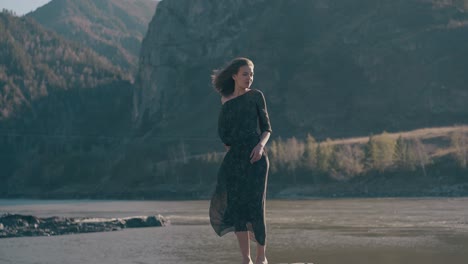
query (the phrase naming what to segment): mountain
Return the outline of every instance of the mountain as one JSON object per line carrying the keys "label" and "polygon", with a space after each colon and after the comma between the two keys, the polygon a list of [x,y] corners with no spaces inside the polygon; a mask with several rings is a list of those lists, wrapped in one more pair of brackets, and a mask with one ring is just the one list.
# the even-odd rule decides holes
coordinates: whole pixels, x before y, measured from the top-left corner
{"label": "mountain", "polygon": [[68,0],[52,0],[52,1],[27,15],[46,27],[69,39],[77,42],[84,46],[91,48],[125,71],[135,71],[137,66],[141,42],[147,30],[148,24],[152,17],[156,8],[158,2],[153,0],[82,0],[78,1]]}
{"label": "mountain", "polygon": [[60,171],[64,163],[79,164],[79,160],[89,158],[91,151],[97,152],[92,160],[101,162],[103,157],[108,157],[107,146],[117,144],[129,128],[133,88],[130,82],[130,76],[90,49],[64,39],[55,33],[44,28],[29,17],[16,17],[4,11],[0,16],[0,177],[0,191],[15,189],[18,183],[40,187],[50,176],[52,171]]}
{"label": "mountain", "polygon": [[468,46],[464,45],[468,39],[468,14],[465,10],[466,1],[412,0],[380,1],[368,0],[348,1],[328,0],[310,1],[252,0],[214,1],[164,1],[160,3],[143,42],[135,95],[134,118],[137,128],[150,135],[171,136],[189,140],[196,138],[216,139],[216,120],[220,105],[219,97],[210,86],[210,72],[238,56],[249,57],[254,61],[256,74],[253,87],[265,92],[275,136],[289,137],[294,136],[304,137],[308,132],[318,138],[359,136],[384,131],[398,131],[468,122],[467,91]]}
{"label": "mountain", "polygon": [[[466,124],[468,115],[466,82],[468,22],[464,1],[437,0],[355,1],[323,0],[252,0],[165,0],[160,2],[143,41],[135,87],[129,84],[124,74],[94,52],[86,62],[101,61],[103,65],[85,72],[99,84],[90,89],[57,89],[57,93],[48,92],[44,100],[25,100],[26,109],[43,109],[19,114],[14,123],[2,122],[0,142],[0,180],[7,183],[0,186],[0,197],[83,198],[208,198],[216,179],[216,173],[224,154],[222,145],[216,134],[217,116],[221,106],[218,95],[209,84],[212,71],[237,56],[251,57],[256,65],[254,87],[265,93],[273,129],[268,149],[272,160],[269,186],[278,194],[290,193],[293,198],[298,184],[314,188],[303,193],[322,196],[351,195],[466,195],[468,191],[466,160],[466,127],[450,128],[454,124]],[[419,132],[409,132],[400,140],[397,134],[380,133],[384,130],[391,132],[446,125],[450,127],[427,131],[418,138]],[[20,96],[10,92],[3,102],[23,102]],[[47,65],[62,65],[62,57],[50,56]],[[4,54],[18,54],[25,42]],[[14,58],[42,57],[42,51]],[[29,26],[15,31],[27,35],[33,27]],[[9,19],[17,23],[34,23],[29,20]],[[15,62],[8,65],[8,71],[17,71]],[[314,155],[309,146],[315,147],[315,162],[308,162]],[[311,133],[321,145],[316,144],[306,133]],[[64,40],[57,36],[51,43],[60,43]],[[437,137],[432,136],[438,130],[446,131]],[[41,71],[30,64],[28,71]],[[15,80],[21,85],[21,72]],[[73,78],[72,74],[66,80],[67,85]],[[103,72],[103,79],[94,76]],[[404,158],[395,159],[395,152]],[[32,32],[35,37],[45,33]],[[360,140],[344,139],[355,136]],[[70,65],[83,63],[80,59]]]}
{"label": "mountain", "polygon": [[90,50],[63,39],[55,33],[45,29],[30,18],[20,18],[4,13],[0,13],[0,57],[1,65],[0,70],[1,96],[0,121],[10,118],[21,117],[20,112],[25,110],[37,113],[34,102],[52,95],[56,92],[77,89],[88,89],[113,82],[130,78],[111,63]]}

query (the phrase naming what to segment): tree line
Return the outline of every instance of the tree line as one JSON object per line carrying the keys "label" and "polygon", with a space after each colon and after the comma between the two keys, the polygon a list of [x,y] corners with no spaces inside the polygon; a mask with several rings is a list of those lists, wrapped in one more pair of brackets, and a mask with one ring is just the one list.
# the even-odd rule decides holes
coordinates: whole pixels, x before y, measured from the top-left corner
{"label": "tree line", "polygon": [[[415,135],[393,135],[386,132],[375,135],[371,135],[365,140],[336,140],[326,139],[318,142],[310,133],[304,140],[293,137],[285,139],[279,137],[270,141],[266,148],[270,163],[270,176],[273,183],[297,184],[302,183],[321,183],[329,181],[347,181],[359,176],[400,172],[410,175],[418,174],[424,177],[430,176],[432,166],[443,158],[452,161],[458,168],[466,169],[468,157],[468,131],[463,127],[458,127],[448,134],[436,139],[428,139]],[[224,152],[215,152],[184,158],[187,150],[177,145],[170,152],[172,158],[153,162],[149,161],[153,182],[168,184],[198,184],[215,183],[217,170],[224,157]]]}
{"label": "tree line", "polygon": [[420,170],[424,176],[427,176],[427,166],[433,163],[436,158],[448,154],[456,162],[459,167],[465,169],[467,165],[468,155],[468,137],[466,129],[461,127],[452,132],[448,137],[448,142],[432,143],[424,143],[424,140],[418,137],[396,137],[384,132],[378,135],[369,135],[367,143],[341,143],[329,139],[319,142],[312,136],[308,134],[305,140],[300,140],[295,137],[286,139],[278,138],[272,141],[269,150],[269,155],[272,173],[287,172],[294,177],[297,170],[311,174],[324,175],[337,180],[345,180],[371,172],[384,173],[391,170],[410,171]]}

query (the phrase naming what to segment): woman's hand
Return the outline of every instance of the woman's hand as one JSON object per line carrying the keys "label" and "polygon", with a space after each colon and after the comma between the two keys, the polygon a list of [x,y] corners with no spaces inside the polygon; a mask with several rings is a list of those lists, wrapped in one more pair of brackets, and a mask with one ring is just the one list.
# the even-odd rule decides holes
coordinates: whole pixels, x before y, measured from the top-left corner
{"label": "woman's hand", "polygon": [[229,146],[225,144],[224,144],[226,151],[229,151],[230,150],[230,146]]}
{"label": "woman's hand", "polygon": [[251,164],[252,164],[257,161],[261,159],[264,150],[264,146],[260,144],[257,144],[252,151],[250,155],[251,161],[250,159]]}

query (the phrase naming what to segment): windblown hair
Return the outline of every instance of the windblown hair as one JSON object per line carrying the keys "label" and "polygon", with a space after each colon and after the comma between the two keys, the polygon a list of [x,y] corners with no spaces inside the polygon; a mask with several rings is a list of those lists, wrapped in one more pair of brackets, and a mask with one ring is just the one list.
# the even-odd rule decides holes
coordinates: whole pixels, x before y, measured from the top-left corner
{"label": "windblown hair", "polygon": [[212,84],[215,90],[224,96],[229,96],[234,92],[235,86],[235,82],[231,76],[238,73],[240,67],[248,65],[253,67],[254,65],[252,61],[246,58],[239,57],[231,61],[228,65],[221,69],[214,70],[211,76],[212,80]]}

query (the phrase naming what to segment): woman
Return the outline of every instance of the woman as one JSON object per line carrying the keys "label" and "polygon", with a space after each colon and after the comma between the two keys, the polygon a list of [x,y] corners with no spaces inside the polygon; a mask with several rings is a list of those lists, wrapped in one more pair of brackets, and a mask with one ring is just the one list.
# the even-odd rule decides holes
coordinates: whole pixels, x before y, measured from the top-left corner
{"label": "woman", "polygon": [[236,58],[223,69],[216,71],[212,78],[213,87],[220,93],[222,104],[218,122],[218,133],[226,148],[227,152],[219,169],[216,188],[210,203],[210,222],[216,233],[221,236],[234,230],[238,240],[244,264],[252,263],[250,252],[249,238],[257,242],[256,259],[255,264],[266,264],[267,260],[265,256],[266,236],[265,213],[265,202],[269,163],[265,147],[272,131],[264,96],[260,90],[250,89],[254,74],[254,65],[248,58]]}

